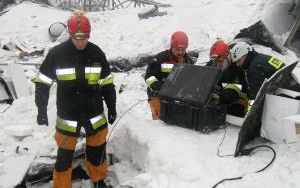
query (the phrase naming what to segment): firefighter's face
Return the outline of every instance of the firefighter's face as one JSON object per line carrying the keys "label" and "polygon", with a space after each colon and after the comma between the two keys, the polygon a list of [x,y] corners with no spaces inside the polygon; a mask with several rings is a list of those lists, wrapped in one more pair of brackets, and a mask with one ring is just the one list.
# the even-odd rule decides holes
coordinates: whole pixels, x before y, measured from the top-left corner
{"label": "firefighter's face", "polygon": [[223,61],[216,61],[216,67],[222,70],[222,71],[226,71],[228,69],[230,62],[226,59],[221,60]]}
{"label": "firefighter's face", "polygon": [[237,67],[242,68],[244,62],[247,56],[248,55],[245,55],[242,57],[237,61],[235,63]]}
{"label": "firefighter's face", "polygon": [[184,55],[186,52],[186,48],[171,48],[172,53],[175,57],[184,56]]}
{"label": "firefighter's face", "polygon": [[86,38],[82,40],[78,40],[74,38],[72,38],[72,41],[77,50],[81,50],[85,49],[85,48],[87,44],[89,39],[87,38]]}
{"label": "firefighter's face", "polygon": [[211,60],[215,63],[215,66],[223,71],[225,71],[228,67],[230,63],[229,57],[228,56],[226,57],[222,56],[218,56],[214,54],[210,56]]}

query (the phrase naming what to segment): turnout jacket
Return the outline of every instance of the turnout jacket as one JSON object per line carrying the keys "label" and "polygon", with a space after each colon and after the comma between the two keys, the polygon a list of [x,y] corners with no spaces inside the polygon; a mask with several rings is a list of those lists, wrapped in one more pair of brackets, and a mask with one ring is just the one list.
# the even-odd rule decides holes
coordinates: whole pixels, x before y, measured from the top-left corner
{"label": "turnout jacket", "polygon": [[[215,91],[220,97],[220,102],[223,104],[229,104],[235,101],[236,99],[241,98],[247,100],[246,94],[248,91],[248,87],[243,71],[239,68],[233,63],[231,63],[228,68],[224,71],[223,70],[222,75],[219,81],[215,90]],[[214,67],[216,66],[214,62],[214,61],[211,60],[205,65]]]}
{"label": "turnout jacket", "polygon": [[259,53],[255,51],[253,51],[249,53],[244,62],[242,68],[245,72],[246,79],[248,83],[249,89],[248,95],[251,100],[255,99],[256,96],[265,79],[270,78],[274,73],[285,65],[285,63],[279,59],[274,56],[271,56]]}
{"label": "turnout jacket", "polygon": [[[157,96],[160,89],[163,84],[165,79],[167,78],[173,67],[178,62],[174,56],[172,55],[171,50],[166,50],[157,54],[155,57],[148,65],[145,76],[145,80],[148,87],[147,88],[147,93],[149,98],[151,97],[155,97]],[[186,53],[184,56],[183,63],[190,64],[194,64],[194,63],[190,57]]]}
{"label": "turnout jacket", "polygon": [[[36,84],[36,104],[39,110],[46,110],[49,96],[49,90],[53,82],[57,82],[57,114],[62,120],[80,121],[91,120],[92,125],[100,126],[106,124],[106,119],[103,110],[103,98],[105,101],[108,109],[115,109],[116,94],[113,82],[113,77],[111,74],[109,65],[103,52],[99,47],[89,41],[86,48],[82,50],[77,50],[71,40],[71,39],[56,46],[49,52],[41,66],[37,77],[33,80]],[[63,121],[65,123],[71,121]],[[67,128],[61,127],[63,129]]]}

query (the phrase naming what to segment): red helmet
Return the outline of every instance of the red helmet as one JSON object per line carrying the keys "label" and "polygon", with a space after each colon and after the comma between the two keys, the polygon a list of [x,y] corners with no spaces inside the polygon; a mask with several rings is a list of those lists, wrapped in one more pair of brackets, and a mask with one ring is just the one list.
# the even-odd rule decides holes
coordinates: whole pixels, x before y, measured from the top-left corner
{"label": "red helmet", "polygon": [[214,60],[218,60],[222,61],[223,60],[227,60],[229,56],[230,50],[228,46],[224,41],[219,39],[218,41],[214,43],[210,49],[210,54],[209,54],[211,59]]}
{"label": "red helmet", "polygon": [[88,18],[82,14],[77,14],[70,17],[67,23],[68,29],[71,36],[78,40],[82,40],[90,37],[91,26]]}
{"label": "red helmet", "polygon": [[176,31],[178,32],[173,33],[171,37],[171,48],[181,49],[189,47],[188,46],[188,37],[185,32],[180,31]]}

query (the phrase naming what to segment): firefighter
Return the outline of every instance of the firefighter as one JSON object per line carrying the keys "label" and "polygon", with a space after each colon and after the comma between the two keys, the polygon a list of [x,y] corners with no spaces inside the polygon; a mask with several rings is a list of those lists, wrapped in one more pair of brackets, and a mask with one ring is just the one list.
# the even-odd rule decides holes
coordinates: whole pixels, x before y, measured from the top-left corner
{"label": "firefighter", "polygon": [[230,55],[230,51],[229,47],[222,39],[218,39],[210,48],[210,60],[206,66],[212,66],[218,68],[222,70],[222,75],[220,80],[213,94],[214,103],[219,104],[225,104],[227,107],[227,114],[234,115],[239,117],[243,117],[246,115],[248,107],[248,99],[246,94],[247,92],[247,85],[243,75],[243,72],[237,67],[233,64],[231,64]]}
{"label": "firefighter", "polygon": [[116,94],[112,76],[109,65],[103,52],[98,46],[88,41],[90,37],[91,28],[89,19],[78,11],[68,19],[67,25],[70,35],[70,39],[56,46],[48,53],[39,70],[39,74],[34,80],[36,85],[35,98],[36,105],[38,109],[37,122],[40,125],[48,125],[47,110],[47,106],[49,95],[49,90],[54,81],[57,83],[57,114],[55,138],[58,148],[57,153],[57,157],[53,174],[53,188],[72,188],[71,180],[73,155],[81,127],[85,128],[86,136],[86,158],[85,162],[90,178],[93,182],[96,188],[109,187],[105,185],[104,179],[106,178],[108,173],[106,159],[106,138],[108,131],[108,125],[106,117],[104,113],[103,100],[104,100],[108,109],[108,121],[111,125],[116,119]]}
{"label": "firefighter", "polygon": [[245,42],[239,42],[233,46],[231,50],[231,58],[232,62],[236,64],[236,66],[241,68],[245,73],[247,82],[249,87],[248,96],[251,100],[254,100],[257,94],[265,79],[270,78],[274,73],[285,65],[285,63],[276,57],[263,54],[259,53],[254,50],[253,46],[248,44]]}
{"label": "firefighter", "polygon": [[171,71],[174,64],[178,63],[181,64],[185,63],[188,64],[195,64],[186,52],[188,45],[188,37],[186,33],[182,31],[178,31],[173,33],[171,37],[170,44],[170,49],[161,52],[157,54],[155,58],[150,62],[147,68],[145,76],[145,80],[147,84],[147,88],[148,100],[152,113],[153,119],[158,119],[160,116],[160,102],[158,96],[158,94],[165,80]]}

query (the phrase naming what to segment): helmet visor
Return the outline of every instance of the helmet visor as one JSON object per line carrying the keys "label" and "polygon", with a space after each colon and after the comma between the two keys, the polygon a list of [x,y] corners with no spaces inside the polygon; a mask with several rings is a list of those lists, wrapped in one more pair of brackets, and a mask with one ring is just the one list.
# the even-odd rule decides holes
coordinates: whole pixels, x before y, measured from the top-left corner
{"label": "helmet visor", "polygon": [[78,40],[84,40],[89,38],[89,36],[90,38],[89,33],[85,33],[79,32],[72,35],[72,37],[73,39]]}
{"label": "helmet visor", "polygon": [[215,62],[222,62],[228,58],[222,55],[221,56],[216,54],[212,54],[210,57],[210,59],[214,61]]}

